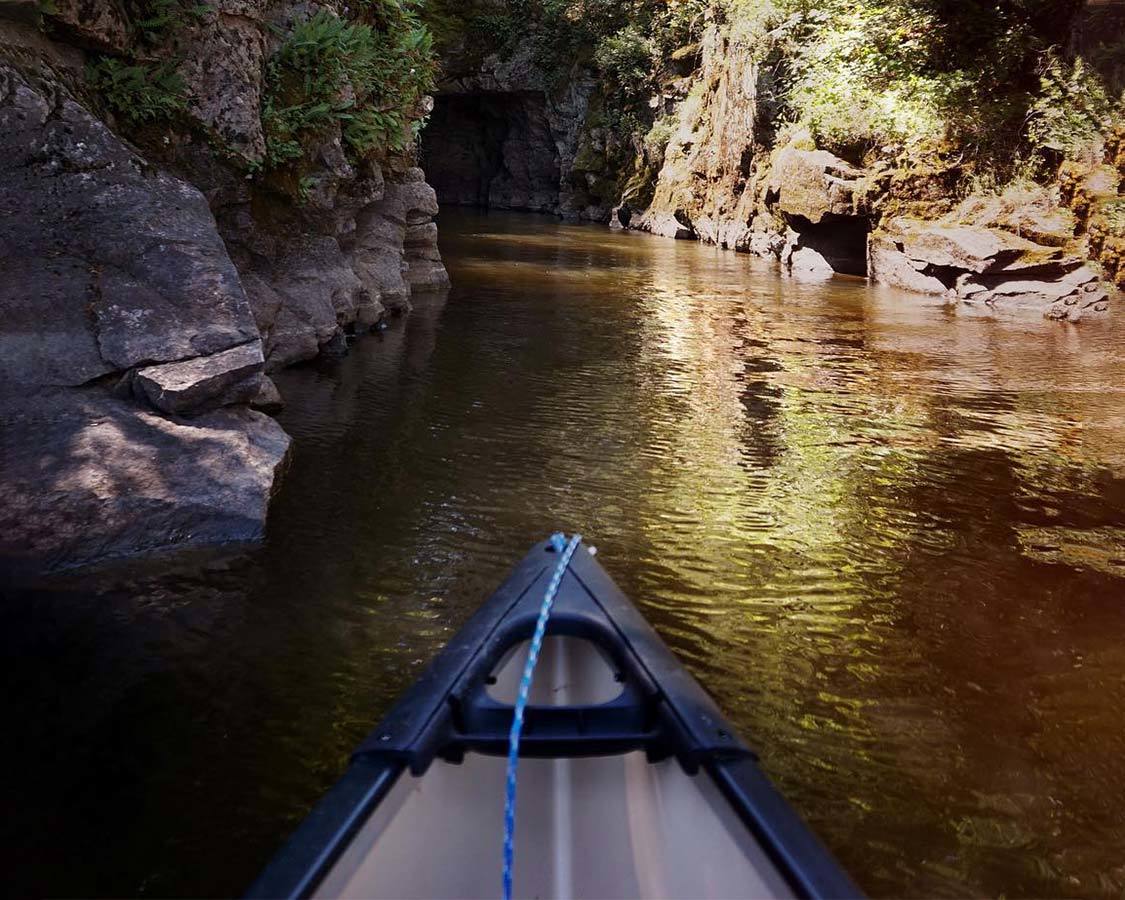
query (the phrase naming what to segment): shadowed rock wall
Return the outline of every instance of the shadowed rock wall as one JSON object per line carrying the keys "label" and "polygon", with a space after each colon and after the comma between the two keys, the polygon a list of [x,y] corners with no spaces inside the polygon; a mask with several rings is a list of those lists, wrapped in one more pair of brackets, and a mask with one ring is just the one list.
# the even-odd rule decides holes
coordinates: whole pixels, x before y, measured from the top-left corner
{"label": "shadowed rock wall", "polygon": [[266,16],[306,16],[305,7],[226,0],[186,17],[155,51],[176,59],[187,94],[175,118],[128,129],[92,89],[87,70],[91,50],[129,57],[139,27],[117,2],[62,0],[55,4],[0,4],[0,573],[81,565],[105,558],[180,544],[256,538],[262,536],[268,503],[287,456],[290,439],[270,416],[282,401],[267,373],[325,352],[344,352],[348,337],[372,329],[388,313],[407,311],[413,291],[441,290],[449,283],[437,249],[435,194],[407,153],[381,162],[349,160],[339,128],[323,136],[310,173],[292,186],[260,176],[264,147],[260,109],[265,60],[277,38]]}

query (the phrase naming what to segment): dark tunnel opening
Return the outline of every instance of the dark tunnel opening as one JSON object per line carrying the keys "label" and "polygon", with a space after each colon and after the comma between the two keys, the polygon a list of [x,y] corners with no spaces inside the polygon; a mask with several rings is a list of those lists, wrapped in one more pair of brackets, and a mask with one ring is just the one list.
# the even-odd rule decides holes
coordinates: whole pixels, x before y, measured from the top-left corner
{"label": "dark tunnel opening", "polygon": [[549,121],[545,97],[540,91],[510,92],[445,93],[435,97],[435,106],[421,139],[421,162],[441,204],[487,208],[557,212],[559,205],[560,165],[558,151]]}

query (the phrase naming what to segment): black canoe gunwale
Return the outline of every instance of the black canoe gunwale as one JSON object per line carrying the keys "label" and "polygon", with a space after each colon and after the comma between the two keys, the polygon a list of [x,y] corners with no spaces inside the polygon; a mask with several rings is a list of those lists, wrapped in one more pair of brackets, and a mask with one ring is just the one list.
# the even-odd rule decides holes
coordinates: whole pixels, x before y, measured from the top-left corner
{"label": "black canoe gunwale", "polygon": [[[527,707],[520,757],[553,757],[605,755],[642,750],[654,761],[674,755],[687,773],[705,772],[715,783],[798,897],[859,897],[860,891],[759,769],[755,754],[745,745],[714,703],[584,546],[571,561],[556,598],[547,634],[583,637],[601,647],[616,668],[624,689],[617,700],[591,707]],[[546,584],[557,560],[549,541],[537,544],[403,695],[354,753],[348,770],[314,808],[248,891],[247,897],[309,897],[373,811],[405,771],[421,776],[436,757],[458,763],[466,752],[505,755],[512,709],[489,698],[485,686],[502,657],[532,634]]]}

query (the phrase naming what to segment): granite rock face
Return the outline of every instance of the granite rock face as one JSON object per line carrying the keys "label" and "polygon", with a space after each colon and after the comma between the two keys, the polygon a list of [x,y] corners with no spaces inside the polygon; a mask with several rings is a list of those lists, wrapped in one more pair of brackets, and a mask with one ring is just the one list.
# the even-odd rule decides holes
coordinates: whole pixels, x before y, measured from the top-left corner
{"label": "granite rock face", "polygon": [[147,363],[173,361],[214,353],[259,337],[251,309],[202,193],[190,185],[150,166],[63,90],[31,83],[12,68],[0,65],[0,207],[5,213],[0,225],[0,375],[6,384],[77,385],[108,373]]}
{"label": "granite rock face", "polygon": [[[251,308],[204,197],[195,187],[147,163],[56,83],[25,76],[8,65],[0,70],[0,301],[0,567],[39,569],[80,565],[114,555],[196,541],[247,539],[261,535],[275,475],[286,457],[289,439],[273,420],[241,407],[259,392],[263,357]],[[156,410],[178,416],[236,403],[187,425],[136,405],[127,391],[111,391],[108,375]]]}
{"label": "granite rock face", "polygon": [[713,25],[706,30],[702,43],[700,68],[694,79],[709,89],[689,94],[675,106],[675,130],[664,152],[664,161],[656,180],[652,202],[629,226],[661,235],[680,238],[692,237],[730,249],[749,249],[758,184],[752,176],[758,119],[758,67],[749,38],[731,35]]}
{"label": "granite rock face", "polygon": [[262,10],[265,4],[254,0],[219,0],[215,3],[202,6],[199,13],[185,17],[185,27],[174,34],[170,49],[182,62],[177,69],[186,86],[189,113],[228,148],[252,163],[260,161],[265,154],[265,140],[261,118],[262,81],[267,45],[267,32]]}
{"label": "granite rock face", "polygon": [[437,289],[448,286],[448,277],[441,262],[436,243],[436,228],[431,221],[438,211],[435,189],[427,184],[422,169],[412,168],[403,173],[400,180],[387,182],[381,199],[365,208],[357,218],[355,234],[348,242],[351,264],[363,283],[377,291],[382,303],[391,310],[409,309],[409,298],[413,289]]}

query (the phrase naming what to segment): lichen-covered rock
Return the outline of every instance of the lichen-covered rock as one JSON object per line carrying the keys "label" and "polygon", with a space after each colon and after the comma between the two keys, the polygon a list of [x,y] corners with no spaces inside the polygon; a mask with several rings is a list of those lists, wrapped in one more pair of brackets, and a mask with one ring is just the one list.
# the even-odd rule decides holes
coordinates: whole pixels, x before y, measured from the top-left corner
{"label": "lichen-covered rock", "polygon": [[907,256],[931,266],[954,268],[964,271],[979,273],[1033,269],[1079,262],[1059,248],[1042,246],[999,229],[905,219],[897,219],[883,224],[883,232],[900,245]]}
{"label": "lichen-covered rock", "polygon": [[733,249],[748,249],[756,200],[756,185],[751,177],[755,154],[755,132],[758,116],[757,65],[751,39],[713,25],[707,28],[702,44],[702,63],[695,79],[708,90],[690,93],[676,109],[676,129],[666,148],[651,204],[630,226],[655,233],[675,237],[695,236],[704,241]]}
{"label": "lichen-covered rock", "polygon": [[1050,318],[1076,320],[1085,315],[1107,311],[1109,294],[1100,286],[1098,273],[1064,248],[1040,245],[997,228],[962,225],[943,221],[927,222],[902,218],[886,222],[870,241],[870,270],[873,278],[888,285],[1008,311],[1035,310]]}
{"label": "lichen-covered rock", "polygon": [[187,422],[177,422],[96,389],[63,391],[22,398],[18,406],[0,405],[0,570],[48,571],[94,563],[117,556],[181,545],[261,538],[272,489],[288,453],[289,439],[277,422],[263,414],[236,407],[216,411]]}
{"label": "lichen-covered rock", "polygon": [[264,362],[260,340],[211,355],[173,363],[169,363],[137,369],[134,376],[134,390],[159,410],[180,416],[191,416],[225,405],[250,403],[259,393]]}
{"label": "lichen-covered rock", "polygon": [[1063,247],[1073,241],[1077,228],[1076,220],[1072,211],[1060,205],[1059,198],[1043,187],[1034,186],[1029,188],[1011,189],[1000,195],[971,195],[960,203],[948,217],[950,221],[962,224],[1003,230],[1041,245],[1052,247]]}
{"label": "lichen-covered rock", "polygon": [[1093,162],[1068,161],[1061,168],[1059,178],[1062,197],[1073,211],[1076,222],[1074,231],[1085,237],[1089,257],[1101,265],[1108,283],[1125,291],[1125,196],[1125,127],[1121,123],[1107,142],[1103,159]]}
{"label": "lichen-covered rock", "polygon": [[826,219],[856,216],[865,213],[859,188],[864,172],[824,150],[804,150],[789,145],[777,153],[770,171],[769,189],[778,210],[789,219],[801,219],[815,225]]}
{"label": "lichen-covered rock", "polygon": [[181,61],[177,71],[186,83],[188,111],[229,149],[251,162],[260,161],[266,151],[261,116],[263,66],[266,52],[265,24],[258,17],[257,3],[221,0],[213,10],[209,6],[199,15],[189,16],[183,27],[175,31],[170,49]]}
{"label": "lichen-covered rock", "polygon": [[50,4],[41,4],[52,26],[60,30],[73,42],[81,46],[99,50],[121,53],[127,48],[130,37],[130,25],[123,5],[117,0],[51,0]]}

